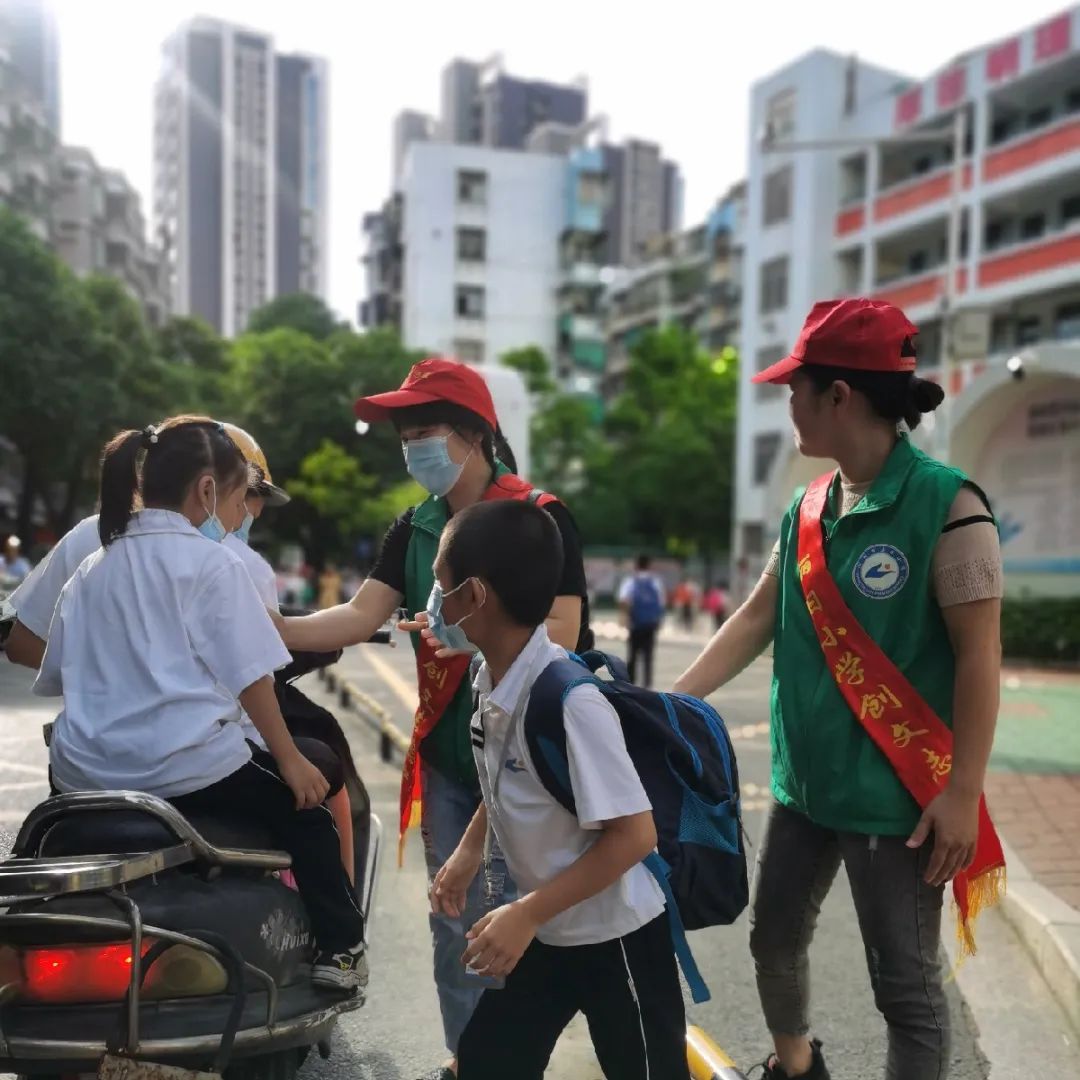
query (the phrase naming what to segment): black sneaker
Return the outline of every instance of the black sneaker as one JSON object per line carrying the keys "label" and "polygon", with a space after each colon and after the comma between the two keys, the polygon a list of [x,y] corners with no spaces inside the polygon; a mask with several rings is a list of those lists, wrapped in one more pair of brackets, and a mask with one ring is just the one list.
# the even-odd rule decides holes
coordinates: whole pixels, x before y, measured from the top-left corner
{"label": "black sneaker", "polygon": [[416,1080],[456,1080],[456,1075],[453,1070],[446,1066],[441,1066],[426,1073],[421,1077]]}
{"label": "black sneaker", "polygon": [[364,988],[368,985],[369,977],[368,963],[364,946],[362,945],[354,949],[337,953],[325,951],[318,953],[314,962],[312,976],[314,983],[320,986],[351,992]]}
{"label": "black sneaker", "polygon": [[811,1040],[812,1062],[810,1069],[793,1077],[786,1072],[776,1059],[775,1055],[771,1055],[762,1065],[762,1080],[831,1080],[829,1072],[825,1064],[821,1049],[822,1045],[821,1041],[817,1039]]}

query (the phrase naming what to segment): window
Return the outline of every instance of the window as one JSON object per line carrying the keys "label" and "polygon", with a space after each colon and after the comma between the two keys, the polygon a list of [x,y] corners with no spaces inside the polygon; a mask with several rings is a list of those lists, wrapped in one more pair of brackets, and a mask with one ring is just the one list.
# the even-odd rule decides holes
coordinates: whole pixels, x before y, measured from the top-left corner
{"label": "window", "polygon": [[783,310],[787,305],[788,279],[788,260],[786,256],[762,264],[761,271],[759,306],[762,314]]}
{"label": "window", "polygon": [[1072,340],[1080,337],[1080,303],[1073,302],[1059,306],[1055,313],[1055,337],[1059,340]]}
{"label": "window", "polygon": [[459,203],[477,206],[484,206],[487,202],[487,194],[488,178],[486,173],[481,171],[459,170],[457,176],[457,193]]}
{"label": "window", "polygon": [[792,177],[792,167],[788,165],[766,176],[764,184],[764,225],[771,225],[787,221],[791,215]]}
{"label": "window", "polygon": [[1051,105],[1046,105],[1033,110],[1028,113],[1026,123],[1028,128],[1032,129],[1040,127],[1050,123],[1053,115],[1053,111]]}
{"label": "window", "polygon": [[486,233],[484,229],[470,228],[458,228],[457,233],[457,259],[462,262],[482,263],[486,261]]}
{"label": "window", "polygon": [[1080,87],[1074,87],[1068,91],[1065,101],[1065,107],[1068,112],[1073,112],[1080,111]]}
{"label": "window", "polygon": [[744,555],[748,557],[761,556],[765,554],[765,537],[763,524],[755,522],[748,522],[742,524],[742,547]]}
{"label": "window", "polygon": [[1062,225],[1066,226],[1080,218],[1080,195],[1073,195],[1062,200],[1061,209]]}
{"label": "window", "polygon": [[[755,372],[760,372],[787,356],[788,350],[783,346],[769,346],[758,350],[756,357]],[[755,384],[755,397],[759,402],[779,398],[783,393],[783,386],[767,383]]]}
{"label": "window", "polygon": [[789,138],[795,133],[795,112],[796,98],[794,90],[787,90],[773,96],[766,105],[766,124],[771,138],[779,141]]}
{"label": "window", "polygon": [[986,226],[984,234],[984,246],[987,251],[991,251],[1002,245],[1005,239],[1006,222],[1000,220],[989,222]]}
{"label": "window", "polygon": [[907,270],[909,274],[913,275],[921,273],[927,269],[928,263],[928,258],[926,250],[920,250],[912,253],[908,256],[907,265]]}
{"label": "window", "polygon": [[1041,326],[1041,319],[1037,316],[1029,316],[1017,320],[1016,327],[1016,345],[1020,347],[1036,343],[1042,337]]}
{"label": "window", "polygon": [[454,344],[454,356],[462,362],[475,365],[484,363],[485,353],[485,341],[477,339],[455,339]]}
{"label": "window", "polygon": [[765,485],[780,447],[782,435],[778,432],[769,432],[757,435],[753,439],[753,476],[752,481],[755,486]]}
{"label": "window", "polygon": [[485,316],[485,291],[482,287],[458,285],[456,289],[455,300],[455,308],[457,316],[461,318],[482,320]]}
{"label": "window", "polygon": [[1039,212],[1026,217],[1022,220],[1020,232],[1022,240],[1029,240],[1041,237],[1045,233],[1046,219],[1045,213]]}

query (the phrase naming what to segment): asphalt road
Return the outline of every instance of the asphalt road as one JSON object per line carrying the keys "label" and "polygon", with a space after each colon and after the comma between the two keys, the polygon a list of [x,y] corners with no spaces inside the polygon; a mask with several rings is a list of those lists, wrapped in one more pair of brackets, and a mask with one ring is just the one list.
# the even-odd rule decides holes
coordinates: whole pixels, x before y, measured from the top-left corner
{"label": "asphalt road", "polygon": [[[367,1006],[342,1020],[330,1061],[310,1060],[302,1075],[315,1080],[414,1080],[444,1057],[436,998],[430,972],[425,873],[419,836],[410,836],[402,869],[397,869],[395,828],[399,769],[379,759],[377,738],[358,715],[341,713],[358,762],[386,828],[383,868],[376,904],[371,984]],[[948,987],[954,1024],[952,1080],[982,1080],[992,1074],[980,1047],[990,1045],[994,1056],[993,1080],[1024,1080],[1051,1064],[1059,1068],[1048,1075],[1080,1075],[1080,1055],[1041,979],[1006,925],[992,915],[985,918],[984,950]],[[823,1039],[834,1080],[861,1080],[882,1075],[885,1031],[873,1004],[849,893],[841,876],[827,901],[812,954],[815,1033]],[[763,1059],[769,1040],[759,1015],[744,918],[734,926],[691,934],[693,949],[714,997],[708,1005],[690,1007],[689,1018],[706,1029],[745,1068]],[[0,659],[0,828],[12,832],[30,806],[45,796],[46,753],[40,739],[41,723],[50,718],[50,703],[28,697],[29,675]],[[760,835],[768,781],[767,706],[768,665],[761,661],[732,684],[716,702],[733,734],[742,777],[746,827],[752,841]],[[413,674],[411,650],[404,639],[397,649],[371,646],[350,650],[339,668],[408,731]],[[600,1080],[584,1028],[577,1025],[560,1044],[548,1075],[563,1080]],[[694,646],[666,643],[658,656],[657,683],[668,686],[694,655]],[[307,688],[316,697],[326,692],[312,677]],[[506,1076],[514,1077],[513,1063],[508,1061]]]}

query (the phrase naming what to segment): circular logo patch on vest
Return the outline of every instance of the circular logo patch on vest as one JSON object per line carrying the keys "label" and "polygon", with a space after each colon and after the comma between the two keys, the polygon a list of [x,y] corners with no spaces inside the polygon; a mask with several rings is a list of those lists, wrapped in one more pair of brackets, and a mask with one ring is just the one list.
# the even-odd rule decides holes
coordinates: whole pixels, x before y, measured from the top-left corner
{"label": "circular logo patch on vest", "polygon": [[853,571],[853,583],[861,594],[872,599],[888,599],[897,594],[904,586],[909,576],[909,564],[904,554],[894,546],[886,544],[869,546],[858,558]]}

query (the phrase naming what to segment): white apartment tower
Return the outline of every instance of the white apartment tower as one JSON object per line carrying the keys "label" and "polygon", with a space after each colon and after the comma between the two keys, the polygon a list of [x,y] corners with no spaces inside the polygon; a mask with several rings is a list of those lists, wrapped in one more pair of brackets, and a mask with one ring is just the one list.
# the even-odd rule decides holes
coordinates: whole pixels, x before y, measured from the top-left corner
{"label": "white apartment tower", "polygon": [[198,316],[227,337],[243,331],[253,310],[278,294],[302,290],[323,294],[326,287],[326,64],[309,58],[276,56],[271,36],[211,19],[197,18],[182,25],[165,43],[155,105],[155,216],[160,240],[170,253],[175,313]]}

